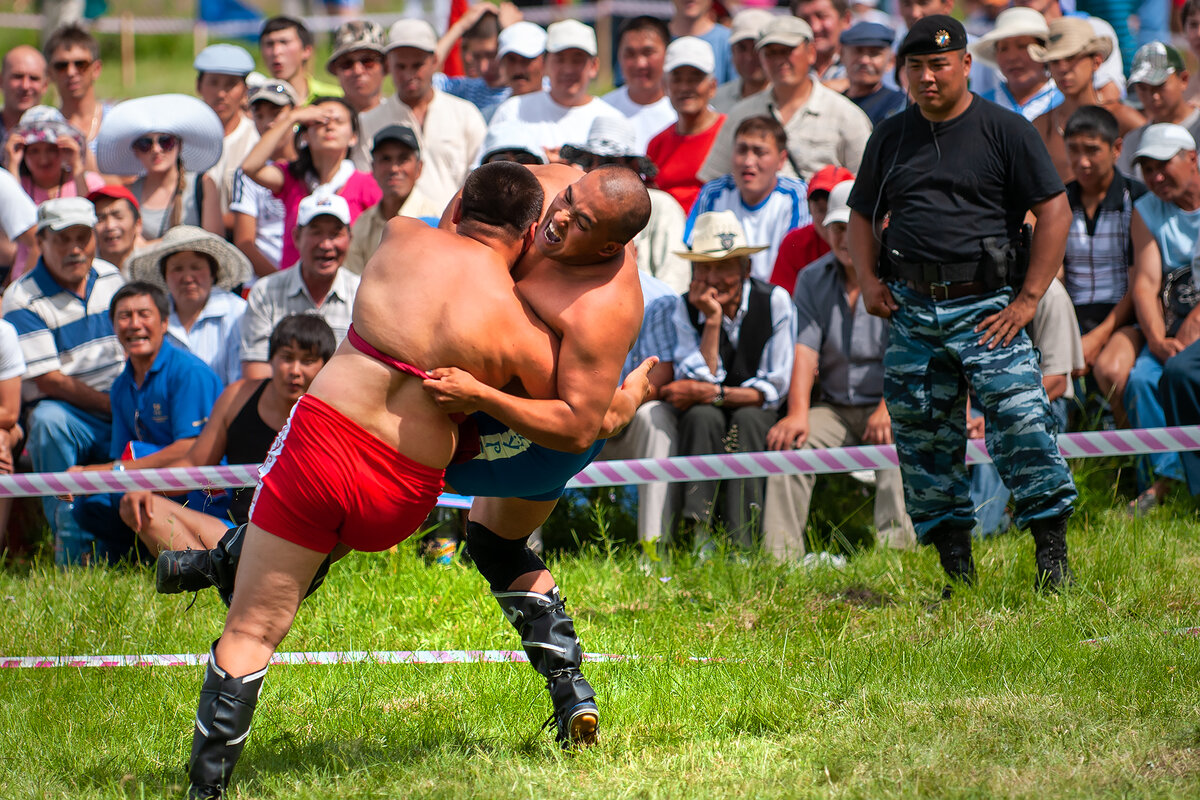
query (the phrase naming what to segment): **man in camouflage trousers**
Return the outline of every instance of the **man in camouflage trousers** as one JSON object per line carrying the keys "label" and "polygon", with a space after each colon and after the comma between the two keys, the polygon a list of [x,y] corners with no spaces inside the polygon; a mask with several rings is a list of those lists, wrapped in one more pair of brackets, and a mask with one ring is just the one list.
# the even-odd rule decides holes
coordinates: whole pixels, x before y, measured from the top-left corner
{"label": "man in camouflage trousers", "polygon": [[[886,356],[884,394],[891,416],[908,508],[920,541],[935,545],[948,576],[965,584],[975,580],[970,538],[974,521],[965,456],[967,388],[972,388],[985,414],[988,448],[1004,481],[1014,490],[1017,526],[1030,529],[1036,544],[1037,586],[1053,590],[1071,581],[1065,533],[1076,492],[1071,475],[1056,446],[1050,409],[1042,383],[1037,354],[1024,330],[1062,261],[1071,214],[1063,186],[1036,132],[1028,122],[975,96],[966,89],[970,63],[963,26],[948,16],[936,15],[915,22],[899,51],[916,104],[880,124],[868,142],[859,176],[851,194],[850,250],[868,312],[892,319]],[[1021,243],[1020,229],[1028,210],[1037,218],[1036,230],[1027,246]]]}

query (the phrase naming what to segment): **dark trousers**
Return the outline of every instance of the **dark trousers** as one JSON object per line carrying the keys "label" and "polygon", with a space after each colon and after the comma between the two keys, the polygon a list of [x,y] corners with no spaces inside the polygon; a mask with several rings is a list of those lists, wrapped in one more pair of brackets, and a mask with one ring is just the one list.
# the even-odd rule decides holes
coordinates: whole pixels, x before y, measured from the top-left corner
{"label": "dark trousers", "polygon": [[[1164,364],[1159,388],[1166,424],[1170,426],[1200,425],[1200,340],[1170,359]],[[1200,452],[1185,452],[1180,454],[1184,474],[1192,494],[1200,494]]]}
{"label": "dark trousers", "polygon": [[[779,417],[779,411],[752,407],[728,409],[698,404],[681,413],[678,428],[678,455],[714,454],[727,452],[726,442],[729,435],[731,452],[752,452],[765,450],[766,433]],[[724,486],[723,504],[721,517],[732,542],[744,548],[756,548],[759,535],[766,478],[698,482],[685,485],[682,509],[684,521],[711,525],[718,489]]]}

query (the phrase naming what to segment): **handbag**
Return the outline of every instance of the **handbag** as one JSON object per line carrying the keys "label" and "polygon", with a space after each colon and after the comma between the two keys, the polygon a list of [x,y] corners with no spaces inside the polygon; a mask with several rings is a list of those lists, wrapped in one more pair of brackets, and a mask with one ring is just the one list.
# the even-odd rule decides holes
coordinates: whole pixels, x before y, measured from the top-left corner
{"label": "handbag", "polygon": [[1164,279],[1162,293],[1164,320],[1168,336],[1175,337],[1184,320],[1200,301],[1200,292],[1193,280],[1192,266],[1185,266],[1168,273]]}

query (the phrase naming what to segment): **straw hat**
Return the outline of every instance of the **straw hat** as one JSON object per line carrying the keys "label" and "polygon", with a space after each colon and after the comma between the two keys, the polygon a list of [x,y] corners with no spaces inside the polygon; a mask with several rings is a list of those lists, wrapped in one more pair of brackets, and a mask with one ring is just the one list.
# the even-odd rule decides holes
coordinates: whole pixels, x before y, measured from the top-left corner
{"label": "straw hat", "polygon": [[988,33],[969,45],[968,49],[972,57],[993,68],[998,68],[995,54],[997,42],[1004,39],[1026,36],[1030,36],[1045,43],[1050,34],[1048,25],[1042,14],[1032,9],[1023,7],[1013,7],[1002,12],[997,16],[995,27]]}
{"label": "straw hat", "polygon": [[743,227],[734,212],[727,210],[699,214],[694,227],[691,249],[686,251],[676,251],[675,255],[689,261],[698,262],[712,262],[747,256],[766,250],[767,246],[751,246],[747,244]]}
{"label": "straw hat", "polygon": [[245,283],[252,274],[251,264],[242,252],[222,238],[195,226],[179,225],[170,229],[160,241],[132,252],[127,262],[128,271],[134,280],[144,281],[166,288],[162,265],[167,257],[176,253],[190,251],[205,254],[212,257],[217,266],[216,286],[228,290]]}
{"label": "straw hat", "polygon": [[1108,37],[1097,35],[1088,20],[1075,17],[1063,17],[1050,22],[1047,46],[1029,45],[1029,53],[1035,62],[1044,63],[1073,57],[1080,54],[1099,55],[1102,61],[1107,59],[1113,51],[1113,43]]}
{"label": "straw hat", "polygon": [[150,133],[159,132],[174,135],[182,141],[183,169],[199,174],[216,164],[222,153],[224,131],[221,121],[208,105],[197,98],[180,94],[163,94],[132,99],[118,104],[105,114],[96,137],[97,160],[101,172],[116,175],[142,175],[145,170],[131,148],[135,140]]}

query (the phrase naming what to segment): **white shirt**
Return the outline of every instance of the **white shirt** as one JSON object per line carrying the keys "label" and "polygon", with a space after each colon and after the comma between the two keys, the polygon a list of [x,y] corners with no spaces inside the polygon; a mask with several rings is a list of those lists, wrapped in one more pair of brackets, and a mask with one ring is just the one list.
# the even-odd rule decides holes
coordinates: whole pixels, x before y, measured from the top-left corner
{"label": "white shirt", "polygon": [[260,137],[254,123],[247,117],[241,116],[240,121],[234,131],[224,137],[221,156],[217,163],[206,172],[211,175],[218,186],[222,214],[229,210],[237,174],[243,161]]}
{"label": "white shirt", "polygon": [[603,96],[603,100],[631,121],[637,134],[637,146],[639,154],[645,154],[649,140],[668,127],[674,125],[678,119],[677,114],[665,95],[653,103],[645,105],[640,104],[630,99],[627,84]]}
{"label": "white shirt", "polygon": [[189,331],[183,327],[173,303],[168,321],[167,339],[181,349],[186,350],[204,361],[217,375],[225,386],[241,378],[241,321],[247,306],[246,300],[219,287],[213,287],[207,302]]}
{"label": "white shirt", "polygon": [[489,128],[507,124],[518,124],[527,132],[529,141],[547,149],[556,149],[566,144],[581,144],[586,142],[593,121],[601,116],[624,117],[621,113],[600,98],[594,97],[585,105],[571,107],[560,105],[551,98],[548,91],[541,91],[510,98],[500,105],[493,116]]}
{"label": "white shirt", "polygon": [[282,240],[284,229],[285,208],[282,201],[270,191],[250,179],[239,168],[229,208],[231,212],[241,213],[256,219],[256,229],[255,244],[260,252],[278,268],[282,255]]}
{"label": "white shirt", "polygon": [[26,366],[16,330],[9,322],[0,319],[0,381],[22,377],[26,370]]}
{"label": "white shirt", "polygon": [[14,240],[36,225],[37,208],[30,198],[22,189],[17,179],[7,170],[0,170],[0,229],[10,240]]}

